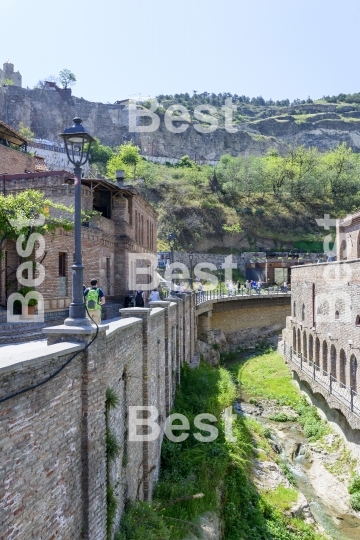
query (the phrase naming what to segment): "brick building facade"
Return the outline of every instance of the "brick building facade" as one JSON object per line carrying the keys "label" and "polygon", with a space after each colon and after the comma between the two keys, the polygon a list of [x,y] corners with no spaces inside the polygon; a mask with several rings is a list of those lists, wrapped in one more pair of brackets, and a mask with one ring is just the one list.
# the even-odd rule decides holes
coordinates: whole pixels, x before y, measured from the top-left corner
{"label": "brick building facade", "polygon": [[[104,291],[105,296],[118,302],[122,302],[130,287],[130,271],[135,271],[135,266],[148,266],[151,273],[156,269],[156,265],[145,257],[136,263],[129,264],[129,253],[144,254],[150,253],[156,258],[157,213],[136,189],[130,186],[122,186],[110,180],[98,179],[82,179],[82,208],[89,211],[95,210],[99,213],[82,227],[82,248],[84,269],[84,281],[87,285],[93,277],[99,278],[99,285]],[[45,236],[45,255],[41,264],[45,267],[45,280],[36,288],[45,298],[45,311],[62,310],[70,305],[71,300],[72,274],[71,267],[73,259],[74,243],[73,231],[69,231],[60,228]],[[73,175],[65,171],[47,171],[39,173],[8,175],[3,177],[3,191],[5,195],[29,189],[40,191],[54,202],[70,206],[74,204],[74,185]],[[17,289],[17,283],[9,284],[9,277],[19,263],[16,253],[14,242],[7,242],[4,255],[0,260],[0,303],[4,305],[9,294]],[[62,211],[51,209],[55,215]],[[72,218],[72,213],[66,216]]]}
{"label": "brick building facade", "polygon": [[360,259],[308,265],[292,269],[291,310],[291,317],[287,317],[287,323],[283,335],[286,350],[296,355],[296,361],[300,361],[303,368],[308,370],[313,379],[328,387],[328,392],[341,395],[350,404],[352,398],[359,399],[360,387],[360,376],[359,372],[360,352]]}

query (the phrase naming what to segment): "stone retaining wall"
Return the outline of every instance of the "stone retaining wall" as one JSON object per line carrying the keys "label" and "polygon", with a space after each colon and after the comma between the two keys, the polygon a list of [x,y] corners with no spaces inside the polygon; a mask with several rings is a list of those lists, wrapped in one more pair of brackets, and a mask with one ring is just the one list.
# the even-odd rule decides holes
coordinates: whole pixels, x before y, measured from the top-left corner
{"label": "stone retaining wall", "polygon": [[[120,445],[119,454],[110,466],[110,483],[114,487],[117,500],[116,528],[118,527],[125,503],[139,499],[151,500],[154,481],[158,478],[161,444],[166,416],[172,406],[181,363],[191,361],[195,337],[194,298],[187,296],[172,302],[153,303],[152,308],[130,308],[122,310],[122,319],[102,328],[94,342],[85,351],[84,346],[92,340],[93,334],[84,334],[64,326],[46,329],[48,344],[40,344],[39,348],[1,349],[0,372],[0,398],[41,381],[65,363],[75,352],[79,353],[56,377],[45,384],[0,404],[0,433],[2,461],[0,472],[0,506],[1,538],[9,540],[49,539],[66,540],[73,539],[106,540],[106,476],[105,409],[106,389],[111,387],[119,398],[119,406],[111,410],[109,424]],[[161,437],[153,442],[129,442],[129,406],[152,405],[158,407]]]}

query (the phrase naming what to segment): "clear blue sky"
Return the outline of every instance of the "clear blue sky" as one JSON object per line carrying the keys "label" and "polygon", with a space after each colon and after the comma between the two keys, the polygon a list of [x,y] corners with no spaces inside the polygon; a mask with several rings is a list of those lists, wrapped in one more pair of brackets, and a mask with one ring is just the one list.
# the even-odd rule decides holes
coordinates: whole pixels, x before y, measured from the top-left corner
{"label": "clear blue sky", "polygon": [[359,48],[360,0],[254,0],[250,1],[238,0],[168,0],[138,1],[108,0],[66,0],[55,2],[47,0],[0,0],[1,40],[1,53],[0,64],[9,59],[22,74],[23,86],[32,88],[38,81],[52,74],[57,75],[62,68],[70,68],[77,76],[77,83],[73,90],[74,95],[93,101],[111,102],[136,94],[143,96],[197,91],[226,92],[277,99],[318,98],[326,94],[351,93],[360,91]]}

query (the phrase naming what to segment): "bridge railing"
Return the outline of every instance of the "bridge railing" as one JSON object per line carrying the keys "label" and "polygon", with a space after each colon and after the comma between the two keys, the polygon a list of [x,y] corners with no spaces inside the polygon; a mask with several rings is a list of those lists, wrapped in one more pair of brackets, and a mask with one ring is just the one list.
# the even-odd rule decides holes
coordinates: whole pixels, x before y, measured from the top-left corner
{"label": "bridge railing", "polygon": [[196,292],[196,305],[212,300],[221,298],[242,297],[248,297],[255,296],[253,297],[264,296],[276,296],[280,294],[290,294],[290,290],[287,288],[275,286],[274,287],[260,288],[250,288],[250,289],[243,287],[239,289],[235,288],[233,292],[223,289],[220,290],[218,289],[208,291]]}
{"label": "bridge railing", "polygon": [[291,362],[297,365],[300,369],[306,373],[323,388],[349,409],[352,412],[357,416],[360,417],[360,395],[351,387],[346,386],[344,383],[335,378],[333,374],[325,370],[317,363],[306,358],[303,354],[293,350],[291,346],[284,342],[284,356]]}

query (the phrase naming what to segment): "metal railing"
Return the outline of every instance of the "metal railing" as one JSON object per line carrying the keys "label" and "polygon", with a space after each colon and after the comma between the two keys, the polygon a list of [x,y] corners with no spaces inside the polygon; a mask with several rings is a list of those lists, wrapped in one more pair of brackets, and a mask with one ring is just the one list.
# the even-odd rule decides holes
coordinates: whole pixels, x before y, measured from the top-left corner
{"label": "metal railing", "polygon": [[290,290],[287,288],[275,286],[266,288],[256,289],[252,288],[248,289],[244,287],[240,289],[235,288],[232,294],[226,290],[222,289],[221,290],[217,289],[208,291],[196,292],[196,305],[212,300],[223,298],[249,297],[270,296],[276,296],[282,294],[290,294]]}
{"label": "metal railing", "polygon": [[[28,145],[28,148],[36,148],[50,151],[60,153],[66,154],[66,151],[65,147],[63,147],[57,146],[54,142],[54,145],[47,144],[45,143],[41,143],[33,141],[29,141]],[[80,152],[75,151],[74,154],[76,155],[80,155]]]}
{"label": "metal railing", "polygon": [[344,405],[357,416],[360,417],[360,401],[359,394],[352,388],[347,386],[342,382],[336,379],[333,374],[328,372],[315,362],[304,357],[302,353],[295,351],[284,342],[284,356],[290,361],[299,367],[331,395]]}

